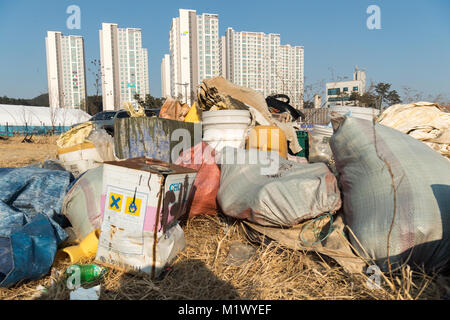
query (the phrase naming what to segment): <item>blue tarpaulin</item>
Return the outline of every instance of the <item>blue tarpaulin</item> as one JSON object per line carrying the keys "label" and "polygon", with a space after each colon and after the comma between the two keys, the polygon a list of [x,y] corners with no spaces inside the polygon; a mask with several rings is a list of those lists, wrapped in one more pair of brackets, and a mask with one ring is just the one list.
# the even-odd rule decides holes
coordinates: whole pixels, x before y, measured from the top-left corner
{"label": "blue tarpaulin", "polygon": [[21,280],[33,280],[41,278],[49,271],[54,259],[58,245],[68,237],[63,228],[68,222],[61,213],[62,203],[68,187],[73,177],[70,172],[58,170],[52,170],[40,168],[0,168],[0,287],[8,287],[15,284]]}

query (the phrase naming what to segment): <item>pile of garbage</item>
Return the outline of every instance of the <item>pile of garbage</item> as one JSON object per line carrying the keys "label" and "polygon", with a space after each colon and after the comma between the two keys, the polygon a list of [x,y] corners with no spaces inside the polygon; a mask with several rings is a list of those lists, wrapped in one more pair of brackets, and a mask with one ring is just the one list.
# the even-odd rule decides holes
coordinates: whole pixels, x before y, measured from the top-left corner
{"label": "pile of garbage", "polygon": [[[449,117],[432,104],[396,105],[382,113],[377,122],[341,114],[331,114],[329,126],[302,127],[302,114],[278,99],[283,96],[264,97],[256,91],[233,84],[221,77],[204,80],[198,89],[198,100],[191,107],[173,99],[167,99],[158,117],[146,117],[135,111],[135,116],[117,119],[114,124],[114,139],[104,130],[95,128],[88,121],[61,135],[57,142],[58,158],[54,163],[22,168],[0,168],[0,287],[9,287],[21,281],[37,279],[46,275],[56,259],[67,259],[78,268],[84,267],[93,278],[101,277],[109,267],[157,278],[185,247],[185,238],[180,220],[202,214],[222,214],[240,221],[251,233],[277,241],[287,248],[316,252],[329,256],[350,273],[360,272],[373,263],[383,271],[398,268],[404,264],[435,271],[444,268],[450,261],[450,206]],[[83,266],[75,265],[85,258],[94,258],[95,265]],[[70,234],[76,245],[64,246]],[[98,288],[89,293],[98,298]],[[83,296],[87,292],[79,291],[74,296]]]}
{"label": "pile of garbage", "polygon": [[423,142],[450,160],[450,114],[438,105],[434,103],[426,102],[419,102],[411,104],[399,104],[391,106],[382,113],[378,120],[380,124],[396,129],[413,137]]}

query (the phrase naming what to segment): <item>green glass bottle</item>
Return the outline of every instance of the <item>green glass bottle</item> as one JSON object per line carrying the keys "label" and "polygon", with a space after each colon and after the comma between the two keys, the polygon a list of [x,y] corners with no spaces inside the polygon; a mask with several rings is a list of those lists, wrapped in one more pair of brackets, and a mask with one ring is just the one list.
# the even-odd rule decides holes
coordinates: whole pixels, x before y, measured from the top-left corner
{"label": "green glass bottle", "polygon": [[77,276],[79,276],[79,284],[82,284],[95,281],[107,273],[107,268],[92,264],[82,265],[76,264],[70,266],[66,269],[66,273],[67,277],[72,277],[71,281],[75,284]]}

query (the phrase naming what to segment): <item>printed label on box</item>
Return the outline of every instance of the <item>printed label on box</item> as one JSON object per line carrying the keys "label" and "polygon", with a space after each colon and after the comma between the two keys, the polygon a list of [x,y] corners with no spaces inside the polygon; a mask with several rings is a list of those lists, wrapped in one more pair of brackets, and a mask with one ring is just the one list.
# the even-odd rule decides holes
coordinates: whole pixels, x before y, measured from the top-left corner
{"label": "printed label on box", "polygon": [[109,198],[109,209],[119,212],[121,211],[121,206],[123,195],[116,193],[111,192]]}
{"label": "printed label on box", "polygon": [[126,215],[127,214],[133,215],[139,217],[141,210],[141,204],[142,200],[139,198],[131,197],[127,197],[125,211]]}
{"label": "printed label on box", "polygon": [[99,246],[118,252],[128,254],[143,254],[143,236],[148,194],[131,190],[108,185],[106,188],[106,200],[102,228],[102,235],[99,240]]}

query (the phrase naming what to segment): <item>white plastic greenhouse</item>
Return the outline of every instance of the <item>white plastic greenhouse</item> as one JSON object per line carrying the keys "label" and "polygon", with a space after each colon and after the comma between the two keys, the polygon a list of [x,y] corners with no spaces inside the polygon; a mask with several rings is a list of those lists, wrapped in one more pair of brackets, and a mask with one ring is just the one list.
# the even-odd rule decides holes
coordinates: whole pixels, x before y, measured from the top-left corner
{"label": "white plastic greenhouse", "polygon": [[33,106],[13,105],[0,104],[0,135],[11,135],[15,133],[23,134],[25,133],[44,134],[50,131],[56,133],[60,133],[69,129],[72,125],[89,120],[91,116],[85,112],[79,109],[61,108],[37,107]]}

